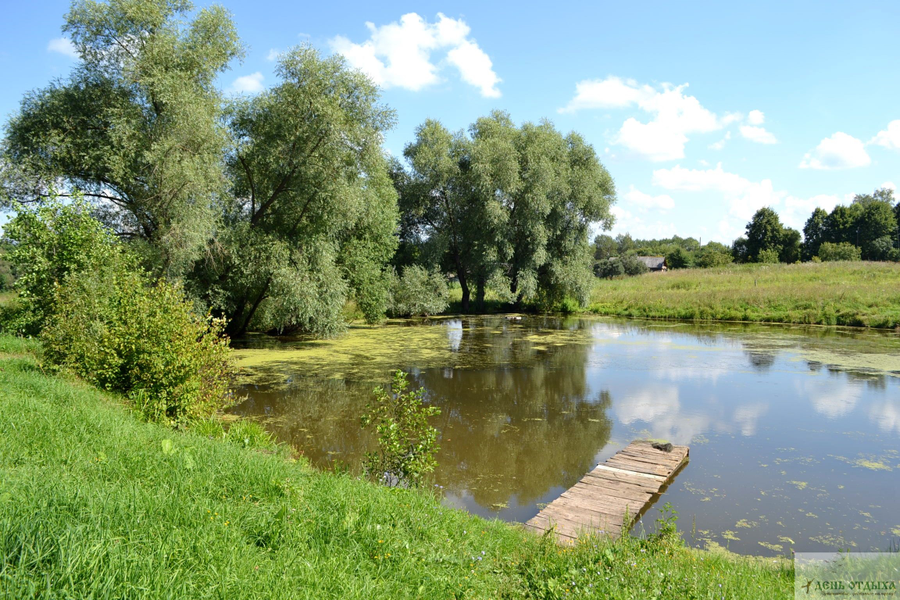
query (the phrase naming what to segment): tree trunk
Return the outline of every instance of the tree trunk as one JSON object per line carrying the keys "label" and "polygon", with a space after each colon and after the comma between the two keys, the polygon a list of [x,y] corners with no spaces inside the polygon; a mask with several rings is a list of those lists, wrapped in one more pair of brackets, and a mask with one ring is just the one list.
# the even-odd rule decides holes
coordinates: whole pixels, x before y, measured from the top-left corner
{"label": "tree trunk", "polygon": [[476,300],[477,310],[480,314],[485,312],[485,291],[486,283],[483,275],[477,276],[476,285]]}

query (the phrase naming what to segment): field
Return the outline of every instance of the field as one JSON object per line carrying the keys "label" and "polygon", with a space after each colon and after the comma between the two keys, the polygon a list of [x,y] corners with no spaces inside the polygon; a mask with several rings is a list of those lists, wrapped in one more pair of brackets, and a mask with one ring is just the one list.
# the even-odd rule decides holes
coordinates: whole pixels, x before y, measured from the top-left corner
{"label": "field", "polygon": [[789,265],[736,265],[720,269],[688,269],[615,280],[597,280],[588,310],[599,315],[665,319],[739,321],[853,326],[884,328],[900,328],[900,265],[892,263],[856,262],[832,262]]}
{"label": "field", "polygon": [[64,376],[43,372],[37,343],[0,335],[0,598],[114,597],[119,598],[519,598],[603,597],[616,598],[767,598],[791,596],[790,562],[691,550],[672,537],[589,541],[568,550],[502,522],[485,520],[443,506],[428,492],[386,489],[346,475],[314,471],[283,448],[272,451],[240,435],[200,435],[197,431],[215,431],[216,427],[198,427],[195,432],[181,432],[141,422],[120,400]]}

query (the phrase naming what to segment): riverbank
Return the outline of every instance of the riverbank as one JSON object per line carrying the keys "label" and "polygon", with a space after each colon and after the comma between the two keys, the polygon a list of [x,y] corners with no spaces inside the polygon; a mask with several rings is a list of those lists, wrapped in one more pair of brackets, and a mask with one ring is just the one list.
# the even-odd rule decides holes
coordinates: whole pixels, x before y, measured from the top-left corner
{"label": "riverbank", "polygon": [[895,328],[900,326],[900,264],[868,262],[834,262],[788,265],[733,265],[725,268],[677,270],[614,280],[598,280],[595,285],[588,310],[597,315],[639,318],[710,321],[737,321]]}
{"label": "riverbank", "polygon": [[428,493],[383,488],[344,475],[316,471],[286,452],[246,448],[247,440],[224,440],[143,423],[114,397],[67,378],[43,373],[36,356],[41,350],[35,343],[4,336],[0,337],[0,581],[0,597],[42,597],[106,595],[113,597],[345,598],[626,597],[703,597],[754,598],[790,597],[790,567],[782,561],[691,550],[671,541],[627,539],[613,542],[599,540],[568,550],[499,521],[488,521],[442,506]]}

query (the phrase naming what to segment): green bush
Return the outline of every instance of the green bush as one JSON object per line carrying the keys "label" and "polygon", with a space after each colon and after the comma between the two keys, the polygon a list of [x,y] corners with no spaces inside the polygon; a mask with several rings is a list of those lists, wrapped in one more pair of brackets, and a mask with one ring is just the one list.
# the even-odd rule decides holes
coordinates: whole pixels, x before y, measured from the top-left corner
{"label": "green bush", "polygon": [[769,264],[776,264],[780,262],[780,254],[778,250],[774,249],[764,249],[760,250],[757,261],[758,263]]}
{"label": "green bush", "polygon": [[51,363],[69,368],[85,379],[104,389],[125,394],[148,420],[177,425],[209,416],[230,401],[229,380],[230,370],[228,340],[223,334],[224,321],[197,316],[179,286],[163,281],[151,284],[145,275],[121,252],[110,262],[94,270],[71,273],[57,290],[55,297],[55,311],[49,318],[41,335],[45,348],[45,356]]}
{"label": "green bush", "polygon": [[388,391],[380,387],[375,389],[375,402],[368,405],[367,412],[361,419],[363,427],[374,426],[378,437],[378,451],[367,453],[364,460],[364,469],[368,475],[389,486],[418,486],[425,475],[433,471],[436,465],[434,455],[439,449],[437,442],[437,430],[428,423],[428,417],[440,414],[440,408],[423,405],[424,388],[420,388],[412,392],[406,392],[408,385],[406,374],[398,369],[393,375],[391,387]]}
{"label": "green bush", "polygon": [[33,209],[19,205],[17,214],[4,228],[5,237],[12,243],[8,258],[17,276],[15,287],[19,295],[17,303],[5,311],[3,328],[8,332],[23,335],[35,335],[39,333],[46,319],[52,314],[55,290],[69,273],[96,269],[100,265],[109,261],[114,250],[114,237],[104,226],[90,215],[88,205],[77,197],[72,203],[64,205],[54,199]]}
{"label": "green bush", "polygon": [[402,274],[399,278],[395,272],[390,273],[390,299],[388,309],[389,314],[396,317],[423,316],[438,314],[446,310],[449,304],[447,283],[443,276],[437,271],[430,272],[423,267],[416,265],[404,267]]}
{"label": "green bush", "polygon": [[820,245],[818,256],[823,262],[836,261],[857,261],[861,260],[861,252],[860,248],[847,242],[836,243],[825,242]]}

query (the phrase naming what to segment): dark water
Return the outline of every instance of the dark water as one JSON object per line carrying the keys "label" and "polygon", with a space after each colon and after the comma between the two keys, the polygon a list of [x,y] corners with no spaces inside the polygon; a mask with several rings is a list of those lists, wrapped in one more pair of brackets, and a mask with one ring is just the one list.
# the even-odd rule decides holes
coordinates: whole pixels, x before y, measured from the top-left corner
{"label": "dark water", "polygon": [[[701,547],[714,542],[740,553],[767,555],[844,548],[863,550],[884,549],[900,535],[900,340],[897,334],[816,328],[658,324],[616,320],[490,317],[454,319],[353,330],[335,342],[277,342],[262,337],[244,341],[241,355],[249,381],[241,390],[248,399],[233,412],[260,417],[282,440],[294,444],[317,466],[342,464],[358,470],[360,454],[371,448],[372,439],[360,430],[359,419],[375,385],[387,383],[391,368],[404,368],[442,411],[433,423],[441,431],[436,483],[443,488],[446,503],[485,516],[524,522],[598,464],[636,438],[656,438],[691,446],[691,460],[663,497],[679,514],[678,524],[688,541]],[[652,510],[642,519],[648,530],[659,512]]]}

